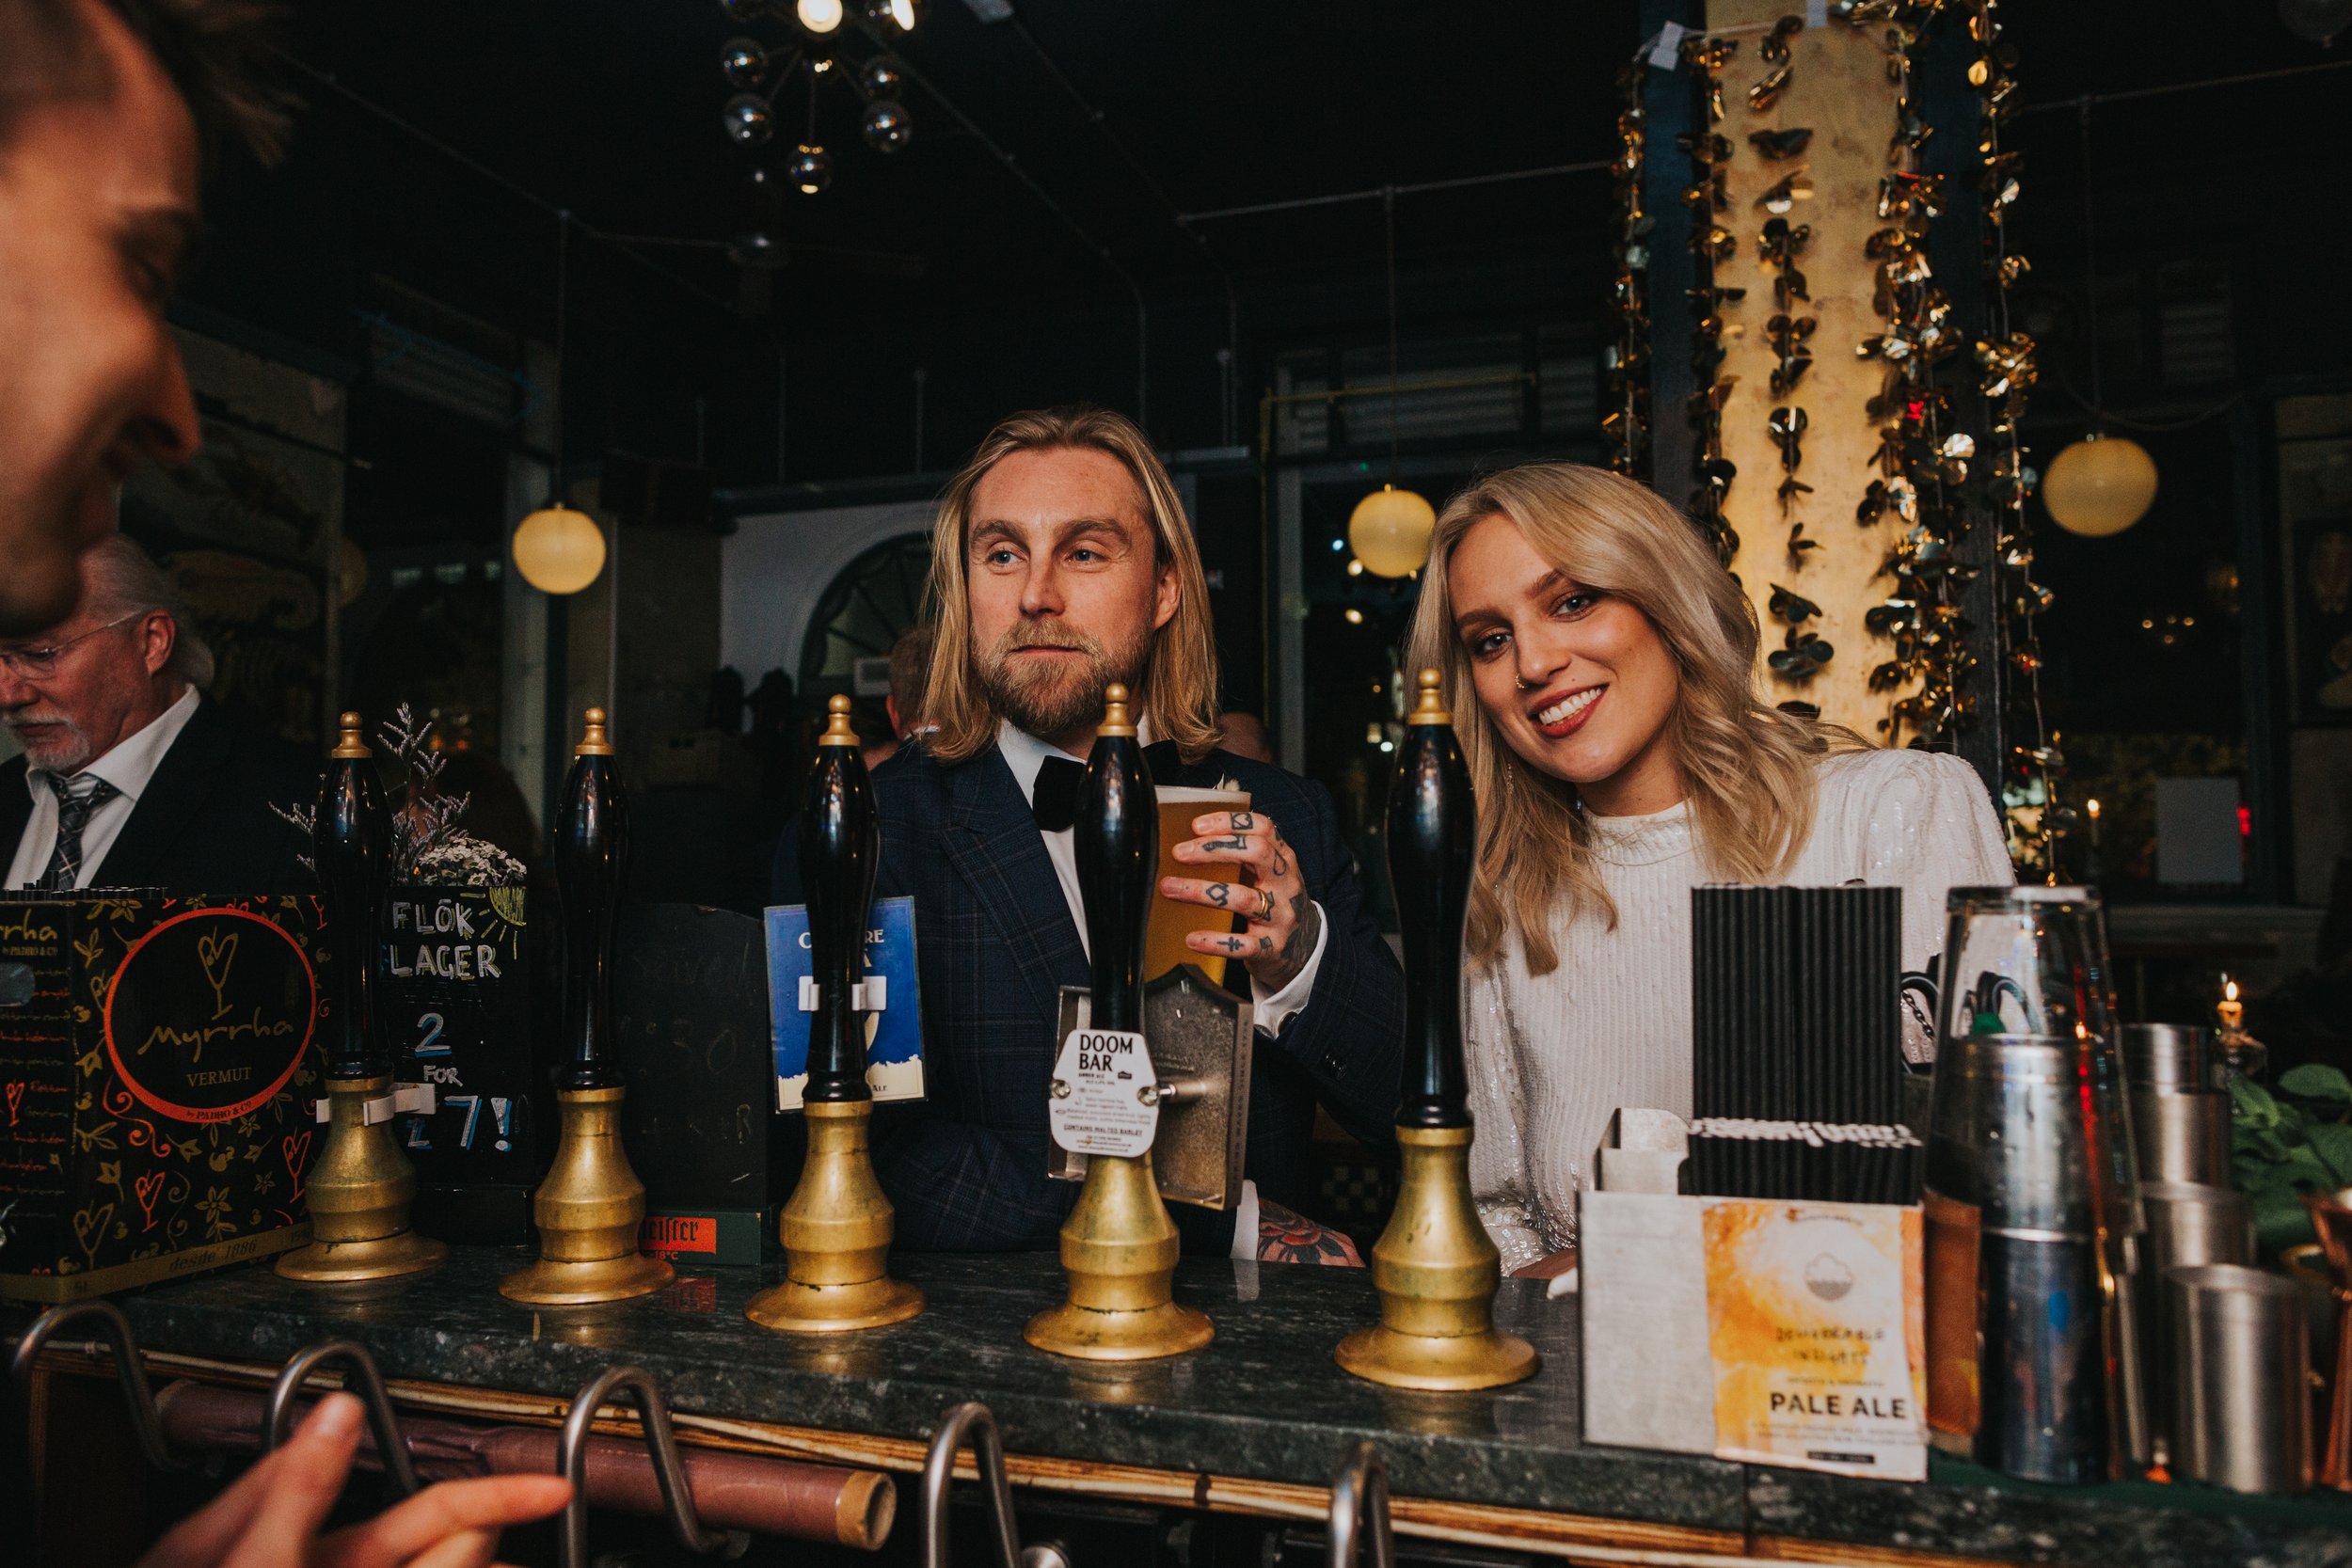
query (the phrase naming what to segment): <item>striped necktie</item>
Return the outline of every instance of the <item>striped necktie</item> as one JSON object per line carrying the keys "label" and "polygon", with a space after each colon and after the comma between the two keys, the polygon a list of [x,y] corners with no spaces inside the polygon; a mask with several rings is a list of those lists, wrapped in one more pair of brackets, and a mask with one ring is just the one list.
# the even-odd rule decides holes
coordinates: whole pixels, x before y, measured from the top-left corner
{"label": "striped necktie", "polygon": [[54,773],[43,774],[57,799],[58,826],[55,848],[39,886],[49,891],[73,891],[82,862],[82,836],[91,811],[120,793],[114,785],[94,774],[84,772],[68,779]]}

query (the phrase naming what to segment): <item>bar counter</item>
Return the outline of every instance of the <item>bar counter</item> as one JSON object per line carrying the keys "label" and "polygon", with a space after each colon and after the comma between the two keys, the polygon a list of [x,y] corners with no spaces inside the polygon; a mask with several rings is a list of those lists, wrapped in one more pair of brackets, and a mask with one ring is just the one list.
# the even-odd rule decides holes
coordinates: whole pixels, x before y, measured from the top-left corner
{"label": "bar counter", "polygon": [[[262,1382],[306,1345],[346,1335],[372,1350],[404,1409],[550,1423],[581,1386],[615,1362],[641,1365],[660,1381],[685,1440],[912,1471],[941,1412],[967,1398],[985,1402],[1002,1427],[1015,1487],[1164,1507],[1320,1522],[1332,1472],[1357,1439],[1374,1441],[1390,1468],[1401,1549],[1430,1540],[1598,1562],[1680,1563],[1706,1557],[1844,1563],[1998,1562],[2156,1568],[2352,1566],[2352,1498],[2259,1499],[2146,1482],[2063,1492],[2008,1481],[1938,1458],[1925,1485],[1854,1480],[1581,1443],[1575,1306],[1524,1281],[1504,1281],[1496,1321],[1536,1345],[1544,1364],[1534,1379],[1489,1393],[1433,1395],[1393,1391],[1348,1377],[1331,1360],[1331,1346],[1378,1309],[1361,1271],[1188,1260],[1177,1274],[1177,1297],[1211,1313],[1217,1336],[1204,1351],[1122,1370],[1064,1362],[1024,1344],[1021,1325],[1063,1291],[1052,1256],[896,1256],[893,1269],[925,1290],[930,1309],[911,1323],[823,1339],[771,1335],[744,1321],[743,1305],[778,1269],[688,1269],[664,1293],[607,1307],[531,1310],[499,1297],[497,1280],[527,1259],[521,1249],[459,1248],[437,1273],[364,1287],[308,1288],[247,1267],[119,1297],[156,1379]],[[12,1339],[34,1309],[4,1304],[0,1326]],[[897,1533],[918,1528],[906,1492]]]}

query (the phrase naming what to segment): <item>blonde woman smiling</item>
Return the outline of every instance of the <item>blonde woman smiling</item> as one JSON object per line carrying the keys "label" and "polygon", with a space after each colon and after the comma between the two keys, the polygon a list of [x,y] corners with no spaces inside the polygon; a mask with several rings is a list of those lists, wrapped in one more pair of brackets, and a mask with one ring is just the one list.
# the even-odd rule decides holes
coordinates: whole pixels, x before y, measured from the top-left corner
{"label": "blonde woman smiling", "polygon": [[1851,733],[1783,714],[1756,694],[1758,627],[1747,598],[1682,515],[1637,483],[1601,469],[1548,462],[1502,471],[1454,497],[1439,518],[1412,636],[1414,667],[1439,667],[1478,793],[1480,841],[1466,937],[1466,1039],[1477,1131],[1472,1184],[1507,1271],[1553,1272],[1574,1243],[1575,1204],[1613,1111],[1630,1105],[1692,1114],[1691,889],[1707,882],[1902,887],[1904,967],[1918,970],[1941,946],[1946,891],[2012,879],[1995,812],[1975,772],[1953,755],[1870,748]]}

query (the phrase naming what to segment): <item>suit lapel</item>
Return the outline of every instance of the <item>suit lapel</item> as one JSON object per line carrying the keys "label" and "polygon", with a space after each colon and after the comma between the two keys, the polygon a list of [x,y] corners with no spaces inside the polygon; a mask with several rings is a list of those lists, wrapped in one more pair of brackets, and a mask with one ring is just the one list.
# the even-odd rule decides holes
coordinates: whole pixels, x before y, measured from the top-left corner
{"label": "suit lapel", "polygon": [[92,885],[140,886],[155,884],[163,859],[203,807],[212,793],[215,777],[230,762],[232,739],[225,714],[209,697],[204,697],[161,761],[111,848],[96,871]]}
{"label": "suit lapel", "polygon": [[1057,1009],[1059,985],[1085,982],[1088,971],[1083,949],[1063,890],[1025,800],[1000,752],[993,749],[950,771],[951,812],[946,841],[950,860],[997,929],[1038,1006],[1049,1017]]}

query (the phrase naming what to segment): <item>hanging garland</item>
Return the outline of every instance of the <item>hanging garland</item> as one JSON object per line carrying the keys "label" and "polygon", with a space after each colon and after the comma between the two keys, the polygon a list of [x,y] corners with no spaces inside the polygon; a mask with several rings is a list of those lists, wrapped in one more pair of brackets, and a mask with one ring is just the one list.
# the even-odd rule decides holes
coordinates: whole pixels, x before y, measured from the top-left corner
{"label": "hanging garland", "polygon": [[2014,736],[2002,804],[2011,855],[2021,873],[2056,883],[2061,874],[2059,844],[2074,826],[2074,812],[2057,799],[2065,763],[2047,729],[2041,700],[2038,618],[2054,603],[2054,595],[2032,578],[2034,556],[2026,503],[2036,481],[2017,431],[2035,375],[2033,341],[2012,325],[2010,294],[2029,263],[2007,247],[2006,217],[2017,198],[2020,153],[2001,148],[2000,126],[2018,107],[2015,47],[2003,40],[1996,0],[1977,0],[1967,24],[1981,53],[1967,72],[1979,96],[1980,187],[1986,224],[1986,272],[1992,293],[1990,335],[1975,346],[1993,451],[1986,487],[1996,531],[1995,553],[2003,656],[2010,662],[2006,734]]}
{"label": "hanging garland", "polygon": [[1955,421],[1942,369],[1963,346],[1953,327],[1951,300],[1935,277],[1927,254],[1927,229],[1947,201],[1942,178],[1918,170],[1919,152],[1931,133],[1914,106],[1912,83],[1922,36],[1941,6],[1906,0],[1860,0],[1839,8],[1840,18],[1858,27],[1884,24],[1889,75],[1899,87],[1897,131],[1888,147],[1889,172],[1881,180],[1876,213],[1883,225],[1866,240],[1864,256],[1875,265],[1874,307],[1885,328],[1856,345],[1856,355],[1883,364],[1885,382],[1866,408],[1879,429],[1874,469],[1855,508],[1856,524],[1870,530],[1890,518],[1896,527],[1883,569],[1895,591],[1866,614],[1866,629],[1890,641],[1890,657],[1873,667],[1868,685],[1875,691],[1905,690],[1877,725],[1891,744],[1947,748],[1976,709],[1967,683],[1976,662],[1968,647],[1961,597],[1977,570],[1962,564],[1954,549],[1969,520],[1963,499],[1976,443]]}
{"label": "hanging garland", "polygon": [[1723,410],[1734,383],[1720,373],[1724,358],[1722,305],[1744,298],[1744,289],[1718,287],[1715,267],[1736,256],[1739,242],[1717,215],[1729,207],[1726,178],[1731,144],[1716,128],[1725,115],[1721,73],[1737,51],[1737,41],[1694,35],[1682,41],[1679,58],[1692,71],[1695,92],[1694,129],[1679,139],[1691,162],[1692,182],[1682,195],[1690,213],[1694,283],[1689,293],[1694,313],[1692,349],[1692,393],[1685,413],[1696,436],[1695,482],[1688,509],[1710,539],[1720,561],[1728,569],[1740,544],[1723,509],[1738,469],[1724,454]]}
{"label": "hanging garland", "polygon": [[[2018,196],[2018,154],[2001,148],[2001,124],[2018,106],[2014,48],[2003,40],[1996,0],[1836,0],[1836,22],[1884,38],[1887,73],[1900,91],[1874,230],[1865,245],[1882,328],[1855,347],[1885,371],[1880,393],[1867,405],[1879,436],[1869,475],[1854,503],[1857,527],[1882,533],[1887,596],[1866,611],[1865,629],[1887,644],[1868,681],[1888,702],[1877,728],[1888,744],[1947,749],[1980,712],[1964,595],[1985,567],[1963,563],[1960,548],[1977,509],[1991,515],[1998,645],[2009,671],[2000,720],[2010,745],[2001,793],[2011,854],[2022,875],[2055,879],[2074,814],[2057,800],[2064,761],[2050,739],[2041,704],[2038,621],[2053,598],[2035,579],[2026,501],[2037,481],[2017,431],[2035,375],[2034,342],[2010,321],[2010,292],[2028,264],[2008,249],[2005,221]],[[1691,169],[1682,198],[1691,214],[1692,392],[1683,412],[1694,435],[1694,482],[1688,507],[1727,567],[1740,546],[1724,508],[1738,471],[1724,453],[1723,415],[1736,378],[1724,375],[1725,307],[1746,293],[1717,279],[1741,245],[1728,226],[1724,72],[1738,52],[1737,40],[1693,33],[1679,41],[1679,62],[1692,75],[1693,130],[1678,139]],[[1956,194],[1920,161],[1933,134],[1913,90],[1930,26],[1965,24],[1979,54],[1966,73],[1979,97],[1977,179],[1984,213],[1989,319],[1982,338],[1969,341],[1928,257],[1928,230]],[[1646,72],[1639,60],[1620,77],[1619,155],[1613,168],[1620,214],[1605,426],[1613,467],[1637,472],[1646,466],[1650,427],[1648,244],[1655,218],[1642,204],[1648,130],[1641,103]],[[1811,488],[1797,476],[1807,417],[1792,397],[1812,358],[1801,256],[1808,234],[1784,215],[1804,184],[1801,166],[1756,198],[1769,216],[1756,243],[1776,292],[1765,336],[1774,355],[1768,429],[1780,455],[1783,512]],[[1808,625],[1820,610],[1803,595],[1775,584],[1770,612],[1788,628],[1772,665],[1783,679],[1804,679],[1830,652]],[[1744,89],[1752,111],[1773,108],[1790,83],[1789,40],[1804,26],[1793,15],[1775,23],[1759,42],[1765,71]],[[1797,127],[1752,131],[1747,139],[1767,163],[1802,158],[1813,132]],[[1822,543],[1793,523],[1787,542],[1792,568]],[[1955,406],[1972,368],[1984,416]]]}
{"label": "hanging garland", "polygon": [[1612,469],[1629,476],[1643,471],[1648,464],[1651,410],[1650,334],[1647,301],[1648,240],[1655,220],[1642,206],[1646,146],[1646,114],[1641,100],[1647,69],[1639,57],[1619,71],[1620,107],[1616,124],[1621,150],[1613,164],[1612,179],[1621,223],[1614,252],[1615,270],[1612,291],[1613,339],[1604,348],[1608,406],[1602,424]]}

